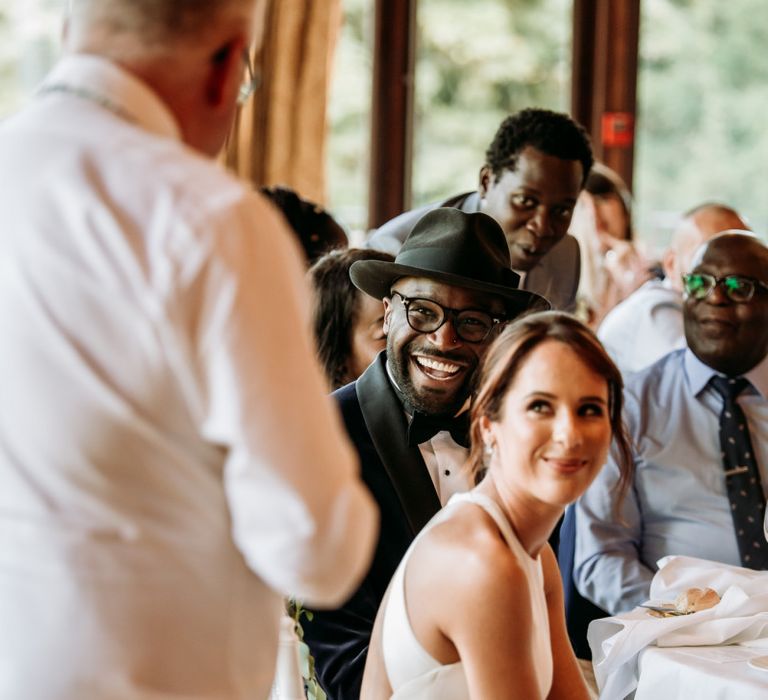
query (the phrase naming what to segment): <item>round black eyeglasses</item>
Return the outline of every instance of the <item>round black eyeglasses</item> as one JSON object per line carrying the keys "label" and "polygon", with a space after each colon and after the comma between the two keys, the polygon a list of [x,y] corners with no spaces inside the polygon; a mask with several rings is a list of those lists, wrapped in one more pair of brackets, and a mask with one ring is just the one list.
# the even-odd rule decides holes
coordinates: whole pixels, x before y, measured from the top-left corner
{"label": "round black eyeglasses", "polygon": [[398,292],[393,291],[390,295],[399,297],[405,309],[407,322],[412,329],[422,333],[430,333],[436,331],[450,318],[456,333],[459,338],[467,342],[478,343],[486,340],[495,327],[506,322],[504,317],[494,317],[484,311],[472,309],[454,309],[443,306],[434,301],[427,299],[407,297]]}
{"label": "round black eyeglasses", "polygon": [[768,285],[759,280],[738,275],[729,275],[720,278],[704,273],[691,273],[682,276],[683,286],[686,296],[698,300],[702,300],[708,297],[716,286],[720,285],[729,299],[737,303],[745,303],[750,301],[758,287],[768,290]]}

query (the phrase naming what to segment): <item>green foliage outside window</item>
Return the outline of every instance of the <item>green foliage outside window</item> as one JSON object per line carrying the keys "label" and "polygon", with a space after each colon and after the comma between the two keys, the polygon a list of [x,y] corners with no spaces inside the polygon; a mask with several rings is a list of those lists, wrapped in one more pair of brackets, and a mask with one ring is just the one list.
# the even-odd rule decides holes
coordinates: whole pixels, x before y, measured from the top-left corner
{"label": "green foliage outside window", "polygon": [[343,0],[344,21],[336,52],[328,111],[328,136],[326,168],[328,207],[341,222],[352,231],[353,243],[359,243],[367,223],[369,154],[373,58],[373,0]]}
{"label": "green foliage outside window", "polygon": [[420,0],[418,6],[418,34],[413,175],[413,203],[418,205],[476,187],[485,151],[501,121],[509,114],[527,106],[537,106],[566,111],[569,107],[572,0],[474,0],[470,3],[459,0]]}
{"label": "green foliage outside window", "polygon": [[703,201],[716,200],[730,204],[747,216],[756,231],[768,236],[768,198],[765,194],[768,177],[768,132],[763,123],[768,100],[768,16],[764,0],[730,0],[726,3],[709,0],[643,0],[642,6],[638,87],[638,113],[635,173],[636,222],[641,237],[658,246],[666,245],[671,226],[679,213]]}
{"label": "green foliage outside window", "polygon": [[[762,113],[768,101],[768,16],[764,0],[642,0],[635,163],[635,221],[638,237],[652,247],[663,248],[680,213],[701,201],[715,199],[730,203],[748,217],[756,230],[768,235],[768,197],[762,196],[768,177],[768,130],[763,128]],[[419,0],[419,37],[416,85],[413,204],[421,204],[475,186],[484,151],[500,121],[510,112],[533,105],[565,110],[569,108],[572,0]],[[369,117],[370,113],[371,29],[373,0],[343,0],[349,20],[340,50],[332,102],[329,156],[329,206],[354,227],[364,227],[366,220]]]}
{"label": "green foliage outside window", "polygon": [[59,53],[60,36],[66,0],[0,0],[0,118],[8,115],[20,107],[29,97],[50,68]]}
{"label": "green foliage outside window", "polygon": [[[763,0],[642,0],[635,163],[635,221],[638,237],[659,248],[664,245],[679,213],[703,200],[724,200],[744,213],[757,231],[768,235],[768,197],[762,196],[768,177],[768,131],[763,126],[763,111],[768,103],[768,14]],[[413,204],[420,204],[475,186],[484,151],[500,121],[509,113],[531,104],[565,111],[569,108],[572,0],[419,0],[413,179]],[[352,229],[364,229],[367,219],[372,53],[373,0],[343,0],[345,22],[336,60],[329,114],[328,178],[329,208]],[[0,0],[0,119],[23,105],[57,57],[65,0]]]}
{"label": "green foliage outside window", "polygon": [[[415,90],[413,185],[414,206],[475,186],[486,148],[500,122],[509,113],[532,104],[563,110],[568,109],[572,0],[419,0]],[[370,128],[373,0],[344,0],[345,23],[338,51],[329,112],[329,158],[327,163],[329,206],[343,222],[354,229],[364,229],[367,221],[368,171],[368,133]]]}

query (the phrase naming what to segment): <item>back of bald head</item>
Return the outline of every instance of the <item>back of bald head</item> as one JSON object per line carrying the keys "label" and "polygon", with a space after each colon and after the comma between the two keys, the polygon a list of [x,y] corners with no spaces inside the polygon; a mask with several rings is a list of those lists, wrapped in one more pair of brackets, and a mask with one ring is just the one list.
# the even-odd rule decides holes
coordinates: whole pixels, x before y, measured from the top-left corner
{"label": "back of bald head", "polygon": [[749,230],[749,226],[734,209],[726,205],[715,203],[706,203],[696,207],[685,214],[681,226],[682,231],[677,237],[685,237],[685,225],[695,228],[701,238],[699,245],[707,240],[724,231],[731,230]]}
{"label": "back of bald head", "polygon": [[136,52],[155,53],[169,52],[181,43],[191,44],[195,42],[205,44],[208,35],[229,24],[233,25],[251,15],[256,0],[70,0],[67,33],[68,45],[70,49],[108,55],[131,49]]}
{"label": "back of bald head", "polygon": [[663,266],[670,284],[674,289],[682,290],[681,276],[690,271],[694,253],[703,244],[724,231],[733,230],[750,230],[748,225],[734,209],[724,204],[708,202],[697,206],[685,213],[673,235],[671,244],[664,257]]}
{"label": "back of bald head", "polygon": [[[691,269],[695,269],[710,253],[725,253],[730,258],[737,262],[746,260],[750,262],[761,261],[762,267],[768,269],[768,247],[764,241],[752,232],[747,230],[732,229],[721,232],[704,242],[696,249],[691,257]],[[746,272],[740,274],[751,275]]]}

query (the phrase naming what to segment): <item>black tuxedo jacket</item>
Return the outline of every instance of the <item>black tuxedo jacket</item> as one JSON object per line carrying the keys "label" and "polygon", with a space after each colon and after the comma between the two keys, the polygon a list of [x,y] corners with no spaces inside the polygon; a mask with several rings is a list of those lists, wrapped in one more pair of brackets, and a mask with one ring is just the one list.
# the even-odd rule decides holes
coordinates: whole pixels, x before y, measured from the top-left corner
{"label": "black tuxedo jacket", "polygon": [[377,501],[381,514],[381,529],[372,565],[361,586],[350,600],[339,610],[314,612],[314,621],[303,623],[304,637],[313,654],[320,683],[332,700],[358,700],[366,656],[376,614],[392,575],[415,536],[440,508],[440,502],[418,447],[409,447],[406,440],[407,422],[403,408],[388,379],[385,366],[386,356],[382,353],[358,380],[334,392],[333,396],[338,401],[348,433],[359,454],[363,479]]}

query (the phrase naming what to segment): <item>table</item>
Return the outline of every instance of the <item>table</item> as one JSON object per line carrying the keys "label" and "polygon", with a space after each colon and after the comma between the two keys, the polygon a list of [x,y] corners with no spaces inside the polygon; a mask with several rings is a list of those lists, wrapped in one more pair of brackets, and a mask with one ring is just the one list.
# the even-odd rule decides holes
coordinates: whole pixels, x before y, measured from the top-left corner
{"label": "table", "polygon": [[639,660],[639,681],[634,700],[757,700],[768,697],[768,672],[752,668],[747,663],[750,658],[768,654],[768,650],[730,645],[726,646],[671,647],[648,646],[641,654]]}

